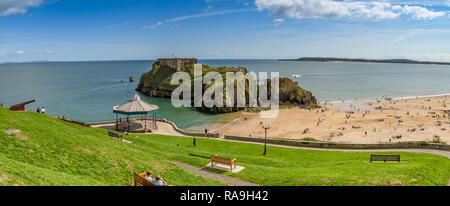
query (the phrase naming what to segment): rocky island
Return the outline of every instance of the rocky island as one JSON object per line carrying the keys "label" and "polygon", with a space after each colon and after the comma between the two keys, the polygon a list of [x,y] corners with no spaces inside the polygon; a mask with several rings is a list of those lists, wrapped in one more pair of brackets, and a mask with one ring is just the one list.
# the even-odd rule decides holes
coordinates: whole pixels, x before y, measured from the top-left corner
{"label": "rocky island", "polygon": [[[138,87],[135,89],[145,95],[153,97],[170,98],[173,90],[179,85],[171,85],[170,83],[173,74],[178,71],[183,71],[189,73],[192,80],[194,75],[194,69],[193,65],[197,63],[197,59],[177,58],[171,59],[158,59],[153,65],[151,71],[142,74]],[[279,78],[280,106],[298,106],[304,108],[313,108],[318,107],[317,101],[310,91],[305,90],[300,87],[298,83],[288,78]],[[217,107],[209,108],[204,106],[196,109],[202,112],[209,113],[223,113],[236,112],[242,110],[255,111],[259,111],[265,108],[249,108],[247,106],[243,108],[235,106],[236,107]],[[203,65],[203,76],[209,72],[217,72],[222,75],[224,82],[226,81],[226,72],[241,72],[247,75],[248,71],[245,67],[223,67],[215,68],[207,65]],[[248,106],[248,84],[246,85],[246,101]],[[203,92],[212,85],[203,84]],[[268,87],[270,92],[270,81],[267,81]],[[227,95],[224,86],[224,97]],[[236,103],[236,97],[234,105],[238,105]],[[193,79],[191,85],[193,88]],[[224,99],[224,106],[225,104],[225,97]]]}

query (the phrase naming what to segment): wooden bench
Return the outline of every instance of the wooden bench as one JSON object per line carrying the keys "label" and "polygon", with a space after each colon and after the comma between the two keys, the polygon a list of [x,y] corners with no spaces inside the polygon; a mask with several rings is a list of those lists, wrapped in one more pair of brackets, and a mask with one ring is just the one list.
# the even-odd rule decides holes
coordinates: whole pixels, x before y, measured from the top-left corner
{"label": "wooden bench", "polygon": [[138,174],[135,172],[134,173],[134,186],[157,186],[145,178],[146,173]]}
{"label": "wooden bench", "polygon": [[212,155],[211,158],[211,167],[213,167],[215,163],[217,164],[221,164],[225,165],[230,166],[230,172],[234,169],[236,168],[236,159],[232,159],[228,158],[220,157],[216,155]]}
{"label": "wooden bench", "polygon": [[377,161],[385,161],[383,162],[391,161],[395,161],[400,162],[400,155],[375,155],[371,154],[370,161],[370,162]]}
{"label": "wooden bench", "polygon": [[120,135],[110,131],[108,131],[108,135],[111,137],[113,137],[119,140],[122,140],[123,139],[122,135]]}

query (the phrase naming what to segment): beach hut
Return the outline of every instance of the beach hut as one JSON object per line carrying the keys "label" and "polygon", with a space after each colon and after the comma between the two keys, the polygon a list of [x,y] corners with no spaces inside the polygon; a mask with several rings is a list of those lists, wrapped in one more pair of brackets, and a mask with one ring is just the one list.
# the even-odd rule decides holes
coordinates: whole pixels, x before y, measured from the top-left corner
{"label": "beach hut", "polygon": [[132,116],[140,115],[140,116],[144,115],[144,130],[148,129],[147,128],[147,114],[151,112],[153,116],[153,128],[157,128],[156,121],[156,111],[160,108],[156,105],[150,104],[146,102],[141,100],[140,96],[138,94],[134,94],[132,98],[127,102],[121,105],[118,105],[113,107],[113,111],[116,115],[116,127],[117,131],[119,129],[119,125],[118,116],[121,115],[126,115],[127,117],[127,129],[130,130],[130,121],[129,117]]}

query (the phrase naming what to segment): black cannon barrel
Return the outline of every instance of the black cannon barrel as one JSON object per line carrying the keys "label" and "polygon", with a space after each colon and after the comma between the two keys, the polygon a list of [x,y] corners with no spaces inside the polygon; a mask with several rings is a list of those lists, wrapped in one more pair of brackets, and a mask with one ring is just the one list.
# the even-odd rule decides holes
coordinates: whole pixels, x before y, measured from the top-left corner
{"label": "black cannon barrel", "polygon": [[35,99],[25,102],[21,103],[11,106],[12,107],[23,105],[29,104],[35,102]]}

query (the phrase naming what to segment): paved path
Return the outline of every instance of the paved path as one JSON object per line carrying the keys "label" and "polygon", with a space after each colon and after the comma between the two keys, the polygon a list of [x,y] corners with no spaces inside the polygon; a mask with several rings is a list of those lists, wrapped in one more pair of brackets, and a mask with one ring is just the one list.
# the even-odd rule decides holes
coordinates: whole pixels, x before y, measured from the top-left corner
{"label": "paved path", "polygon": [[[407,152],[424,153],[433,154],[437,155],[444,156],[450,159],[450,151],[441,150],[423,149],[340,149],[320,148],[306,147],[290,146],[274,144],[266,144],[269,146],[281,147],[286,148],[298,149],[319,150],[335,151],[352,152],[381,152],[385,151],[388,152],[390,151]],[[245,141],[233,140],[225,139],[221,139],[219,140],[234,142],[246,143],[264,145],[264,143],[254,142]]]}
{"label": "paved path", "polygon": [[[176,136],[185,136],[174,129],[169,123],[165,122],[157,121],[157,124],[158,128],[156,129],[152,128],[151,120],[148,120],[146,125],[148,130],[152,130],[153,134],[158,134]],[[136,130],[142,131],[144,130],[145,124],[142,120],[139,120],[135,121],[129,122],[133,131],[138,131]],[[91,125],[91,127],[98,128],[102,128],[111,130],[115,130],[116,126],[114,122],[105,122],[107,123],[97,124]],[[121,122],[119,128],[125,128],[128,124],[125,122]]]}
{"label": "paved path", "polygon": [[257,185],[252,183],[223,175],[212,172],[202,169],[183,163],[175,161],[170,161],[173,163],[185,169],[207,178],[215,179],[221,182],[234,186],[259,186]]}

